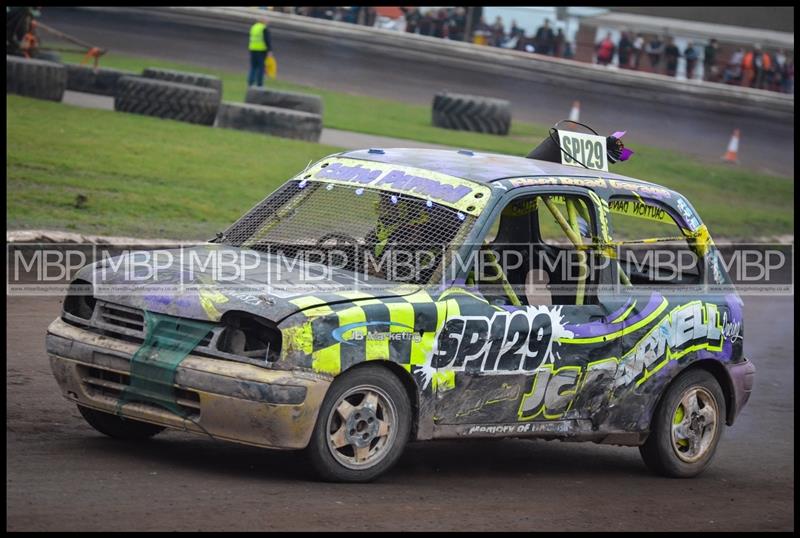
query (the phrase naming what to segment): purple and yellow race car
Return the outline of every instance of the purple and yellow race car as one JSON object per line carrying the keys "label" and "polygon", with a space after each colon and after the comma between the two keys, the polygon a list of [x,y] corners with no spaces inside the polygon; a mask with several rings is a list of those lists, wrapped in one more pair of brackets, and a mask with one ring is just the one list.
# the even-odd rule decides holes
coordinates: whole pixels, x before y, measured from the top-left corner
{"label": "purple and yellow race car", "polygon": [[706,225],[683,195],[661,186],[606,171],[614,156],[600,138],[574,136],[565,130],[528,158],[456,150],[372,149],[335,154],[307,167],[208,243],[149,252],[158,270],[141,271],[132,251],[85,266],[71,285],[61,316],[50,325],[46,341],[53,371],[62,390],[95,429],[116,438],[146,438],[168,427],[260,447],[305,450],[321,478],[338,481],[369,481],[388,470],[401,455],[408,441],[468,437],[529,437],[638,446],[646,465],[663,476],[694,477],[709,465],[726,424],[731,426],[750,396],[755,367],[743,355],[743,304],[722,264]]}

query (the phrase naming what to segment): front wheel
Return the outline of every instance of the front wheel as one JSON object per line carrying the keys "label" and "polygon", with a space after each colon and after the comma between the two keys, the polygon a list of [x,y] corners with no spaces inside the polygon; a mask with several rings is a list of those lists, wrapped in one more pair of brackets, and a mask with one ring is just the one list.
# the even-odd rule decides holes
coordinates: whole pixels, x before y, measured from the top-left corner
{"label": "front wheel", "polygon": [[129,440],[140,440],[149,438],[163,431],[165,428],[160,426],[121,417],[116,415],[95,410],[84,406],[78,405],[79,411],[89,425],[99,432],[113,438]]}
{"label": "front wheel", "polygon": [[639,447],[640,453],[645,463],[652,471],[665,476],[679,478],[686,478],[698,475],[708,466],[716,450],[724,425],[726,410],[724,395],[719,384],[711,374],[704,370],[691,370],[677,378],[667,390],[653,417],[650,434],[645,444]]}
{"label": "front wheel", "polygon": [[398,460],[409,438],[412,414],[408,394],[398,378],[387,369],[376,365],[361,368],[343,374],[332,383],[324,400],[307,451],[315,470],[324,480],[344,482],[366,482],[374,479],[386,471]]}

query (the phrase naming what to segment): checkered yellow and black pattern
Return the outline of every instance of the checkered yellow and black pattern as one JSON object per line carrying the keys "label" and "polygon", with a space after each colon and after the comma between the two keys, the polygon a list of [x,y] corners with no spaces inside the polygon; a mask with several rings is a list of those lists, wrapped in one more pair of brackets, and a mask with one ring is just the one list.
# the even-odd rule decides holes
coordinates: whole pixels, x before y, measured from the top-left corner
{"label": "checkered yellow and black pattern", "polygon": [[[302,365],[318,372],[335,375],[360,362],[374,360],[388,360],[398,363],[410,372],[428,362],[437,333],[448,317],[486,312],[487,302],[457,287],[435,295],[423,290],[390,296],[384,293],[378,298],[371,294],[359,291],[319,294],[290,300],[293,304],[304,309],[305,323],[283,329],[285,351],[299,351],[308,358],[308,364]],[[338,328],[353,323],[387,321],[401,325],[369,326],[369,331],[397,333],[413,331],[420,338],[394,339],[348,339],[345,334],[346,343],[338,342],[332,332]]]}

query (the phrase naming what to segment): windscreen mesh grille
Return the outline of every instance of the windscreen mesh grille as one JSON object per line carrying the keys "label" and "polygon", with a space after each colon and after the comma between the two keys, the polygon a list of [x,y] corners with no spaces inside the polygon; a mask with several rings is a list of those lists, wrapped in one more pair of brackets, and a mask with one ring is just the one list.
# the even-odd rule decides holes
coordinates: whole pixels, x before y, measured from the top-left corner
{"label": "windscreen mesh grille", "polygon": [[[366,272],[366,263],[387,257],[394,259],[424,258],[424,263],[415,265],[416,271],[407,271],[401,280],[418,284],[427,283],[447,250],[474,223],[474,217],[425,199],[375,189],[322,182],[293,180],[288,182],[228,228],[218,242],[232,246],[249,248],[290,258],[311,259],[324,262],[326,253],[336,252],[342,268],[362,273]],[[427,256],[418,256],[423,251]]]}

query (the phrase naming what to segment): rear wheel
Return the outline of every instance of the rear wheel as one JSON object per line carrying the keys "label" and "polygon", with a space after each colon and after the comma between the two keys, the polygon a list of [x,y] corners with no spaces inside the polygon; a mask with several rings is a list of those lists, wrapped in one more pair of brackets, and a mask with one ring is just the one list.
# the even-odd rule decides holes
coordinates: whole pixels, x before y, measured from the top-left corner
{"label": "rear wheel", "polygon": [[692,370],[678,377],[667,390],[653,418],[650,435],[644,445],[639,447],[643,460],[650,469],[661,475],[680,478],[692,477],[701,473],[710,463],[716,450],[723,429],[726,412],[724,396],[719,384],[711,374],[704,370]]}
{"label": "rear wheel", "polygon": [[131,440],[139,440],[149,438],[163,431],[166,428],[160,426],[138,421],[99,411],[86,407],[78,405],[78,409],[86,421],[97,431],[113,438]]}
{"label": "rear wheel", "polygon": [[358,369],[337,378],[331,386],[322,405],[307,451],[315,470],[325,480],[347,482],[364,482],[372,480],[389,469],[399,458],[409,438],[411,422],[411,406],[405,389],[394,374],[382,367],[372,366]]}

